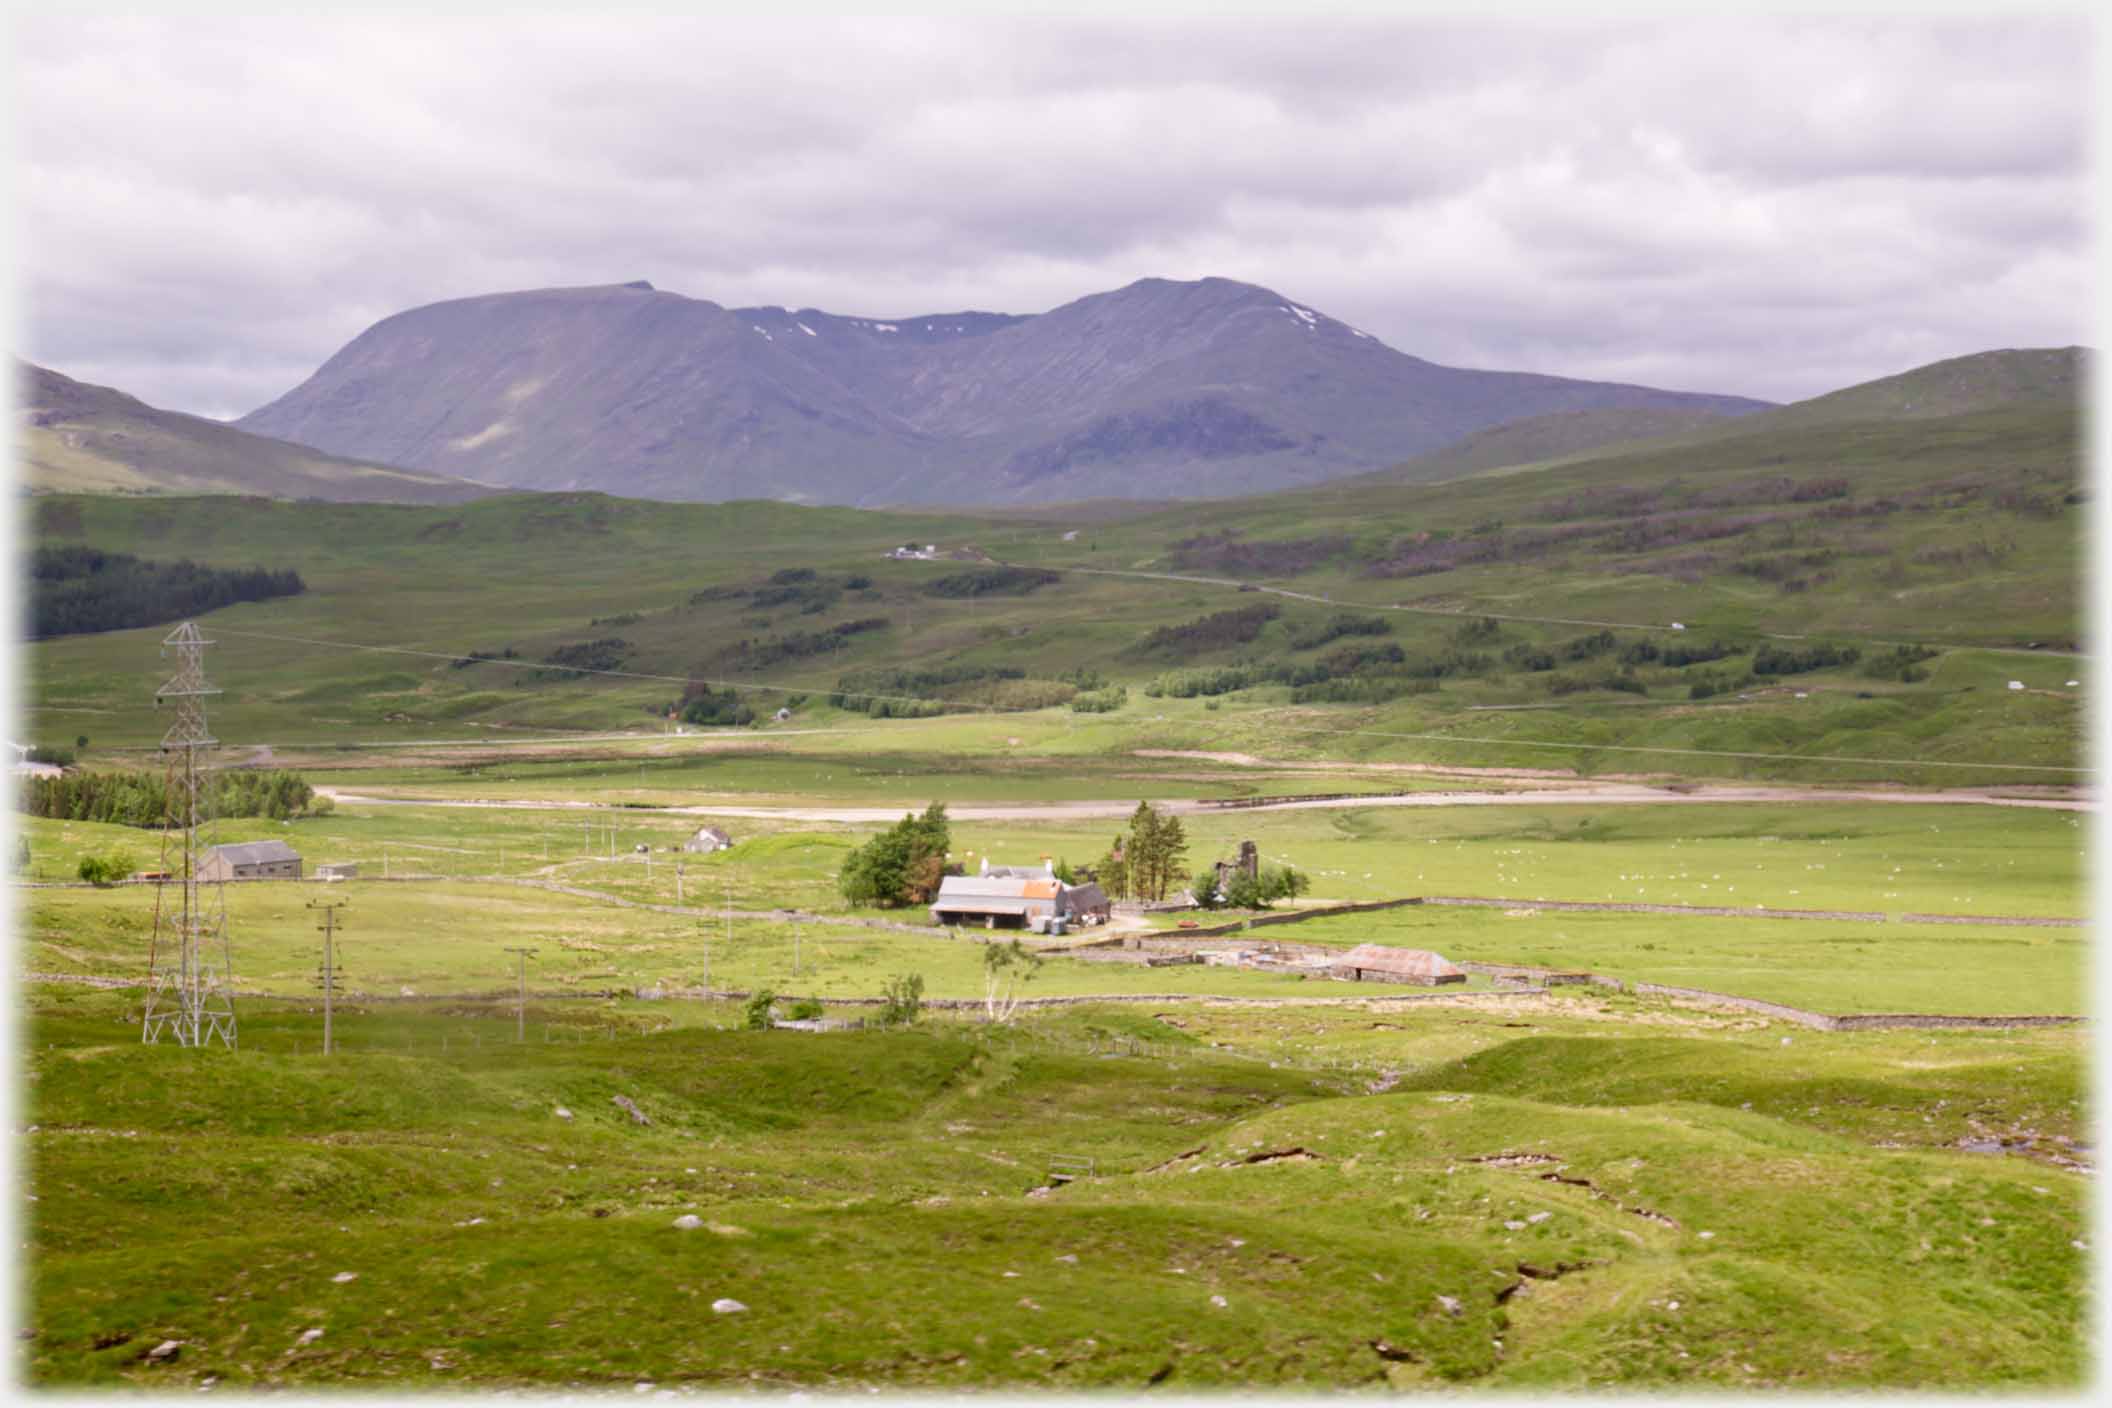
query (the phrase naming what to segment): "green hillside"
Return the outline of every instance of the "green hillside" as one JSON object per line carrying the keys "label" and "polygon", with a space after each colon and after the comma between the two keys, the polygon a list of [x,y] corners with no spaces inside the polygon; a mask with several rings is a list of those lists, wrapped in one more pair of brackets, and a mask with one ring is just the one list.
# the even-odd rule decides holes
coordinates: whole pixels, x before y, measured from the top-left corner
{"label": "green hillside", "polygon": [[[666,728],[671,707],[706,727],[792,708],[787,733],[871,723],[874,714],[1025,710],[999,737],[1033,735],[1068,753],[1231,748],[1275,756],[1890,781],[1964,781],[1950,764],[1990,764],[1980,781],[2073,781],[2081,736],[2080,607],[2085,499],[2073,400],[2040,397],[1940,417],[1822,422],[1668,446],[1630,446],[1551,468],[1418,486],[1368,480],[1127,517],[915,515],[765,504],[668,505],[582,494],[497,496],[453,508],[53,495],[34,501],[26,542],[301,572],[303,596],[213,613],[227,736],[279,744],[479,736],[495,729]],[[156,682],[158,631],[42,641],[30,650],[27,701],[37,742],[149,743],[159,726],[138,707]],[[962,737],[952,725],[907,734],[943,756]],[[935,561],[889,557],[903,544],[938,545]]]}
{"label": "green hillside", "polygon": [[35,492],[105,492],[135,494],[197,494],[230,493],[361,502],[451,503],[493,492],[490,488],[446,476],[347,459],[284,441],[248,433],[204,418],[157,409],[119,391],[82,383],[40,367],[19,363],[18,482]]}

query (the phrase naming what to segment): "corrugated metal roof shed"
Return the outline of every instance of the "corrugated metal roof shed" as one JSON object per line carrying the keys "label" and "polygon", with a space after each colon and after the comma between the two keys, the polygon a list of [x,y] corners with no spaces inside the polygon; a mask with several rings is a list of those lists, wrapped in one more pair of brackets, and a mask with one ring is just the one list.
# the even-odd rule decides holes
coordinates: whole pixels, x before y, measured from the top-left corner
{"label": "corrugated metal roof shed", "polygon": [[1366,944],[1353,949],[1330,965],[1331,970],[1354,976],[1365,974],[1421,983],[1464,980],[1467,975],[1435,952]]}
{"label": "corrugated metal roof shed", "polygon": [[943,899],[934,902],[930,907],[935,914],[939,912],[1010,914],[1025,915],[1034,903],[1026,898],[982,897],[963,897],[953,902]]}

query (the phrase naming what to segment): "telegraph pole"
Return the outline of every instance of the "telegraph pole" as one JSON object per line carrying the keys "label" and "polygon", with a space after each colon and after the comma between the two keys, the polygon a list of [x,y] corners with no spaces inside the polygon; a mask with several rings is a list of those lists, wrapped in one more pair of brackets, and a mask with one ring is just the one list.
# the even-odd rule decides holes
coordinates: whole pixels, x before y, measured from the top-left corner
{"label": "telegraph pole", "polygon": [[537,950],[530,948],[508,946],[505,951],[519,955],[519,982],[517,1008],[517,1040],[525,1043],[525,965],[528,958],[535,956]]}
{"label": "telegraph pole", "polygon": [[326,934],[322,970],[322,982],[324,994],[324,1016],[323,1053],[327,1056],[333,1051],[333,1005],[335,968],[333,943],[336,912],[346,906],[347,901],[340,900],[334,902],[310,901],[307,907],[322,914],[321,930]]}

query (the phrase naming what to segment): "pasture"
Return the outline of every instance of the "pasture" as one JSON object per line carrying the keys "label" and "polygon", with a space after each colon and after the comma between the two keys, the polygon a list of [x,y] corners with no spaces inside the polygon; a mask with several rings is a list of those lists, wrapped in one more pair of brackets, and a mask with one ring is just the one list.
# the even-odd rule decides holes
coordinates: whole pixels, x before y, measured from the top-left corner
{"label": "pasture", "polygon": [[[716,1389],[1377,1387],[2074,1388],[2083,1376],[2086,1185],[2057,1161],[2075,1127],[2081,1044],[2075,1032],[1799,1035],[1605,996],[1538,1000],[1530,1012],[1445,1005],[1402,1013],[1190,1007],[1035,1015],[1008,1029],[930,1020],[909,1030],[812,1034],[718,1030],[661,1002],[536,1007],[575,1040],[462,1042],[460,1009],[403,1004],[356,1019],[348,1052],[291,1054],[312,1016],[252,1003],[239,1053],[140,1048],[117,995],[37,986],[26,991],[24,1372],[33,1386]],[[1957,1153],[1955,1138],[2029,1125],[2035,1158]],[[1045,1189],[1055,1158],[1092,1159],[1092,1177]],[[1396,1073],[1385,1094],[1328,1048]]]}

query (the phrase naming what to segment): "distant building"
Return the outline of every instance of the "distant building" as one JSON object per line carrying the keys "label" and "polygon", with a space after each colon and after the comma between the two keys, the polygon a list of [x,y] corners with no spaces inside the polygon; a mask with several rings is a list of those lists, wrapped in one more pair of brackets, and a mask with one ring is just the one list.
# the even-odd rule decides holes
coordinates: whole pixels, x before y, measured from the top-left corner
{"label": "distant building", "polygon": [[1254,840],[1241,841],[1237,861],[1218,861],[1215,865],[1217,891],[1221,895],[1226,893],[1235,875],[1243,875],[1251,880],[1258,879],[1259,869],[1258,849]]}
{"label": "distant building", "polygon": [[303,860],[286,842],[275,840],[221,845],[209,850],[197,873],[202,881],[254,879],[301,878]]}
{"label": "distant building", "polygon": [[730,848],[734,841],[729,833],[713,826],[703,826],[690,838],[683,843],[682,851],[693,853],[710,853]]}
{"label": "distant building", "polygon": [[979,925],[985,928],[1022,928],[1045,931],[1059,919],[1067,925],[1105,922],[1111,916],[1111,905],[1099,884],[1068,885],[1055,877],[1051,861],[1041,867],[989,866],[986,861],[981,875],[945,877],[929,909],[934,923]]}
{"label": "distant building", "polygon": [[324,881],[337,881],[356,878],[358,874],[358,866],[354,863],[327,863],[318,865],[313,878]]}
{"label": "distant building", "polygon": [[1466,974],[1434,952],[1367,944],[1358,946],[1329,965],[1330,976],[1350,981],[1369,981],[1431,986],[1466,982]]}

